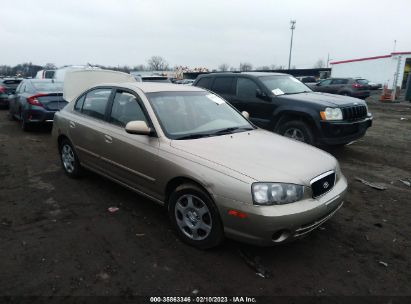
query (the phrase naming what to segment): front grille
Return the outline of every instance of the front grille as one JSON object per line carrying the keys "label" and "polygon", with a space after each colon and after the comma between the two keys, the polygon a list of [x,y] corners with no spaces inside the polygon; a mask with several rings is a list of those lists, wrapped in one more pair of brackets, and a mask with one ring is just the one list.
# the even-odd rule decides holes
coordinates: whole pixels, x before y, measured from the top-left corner
{"label": "front grille", "polygon": [[363,119],[367,117],[367,109],[365,105],[358,105],[356,106],[342,108],[343,115],[343,119],[348,121],[352,121],[359,120]]}
{"label": "front grille", "polygon": [[313,199],[324,194],[329,191],[334,187],[335,181],[335,172],[333,171],[329,171],[323,174],[322,174],[315,178],[311,181],[311,186],[313,195]]}

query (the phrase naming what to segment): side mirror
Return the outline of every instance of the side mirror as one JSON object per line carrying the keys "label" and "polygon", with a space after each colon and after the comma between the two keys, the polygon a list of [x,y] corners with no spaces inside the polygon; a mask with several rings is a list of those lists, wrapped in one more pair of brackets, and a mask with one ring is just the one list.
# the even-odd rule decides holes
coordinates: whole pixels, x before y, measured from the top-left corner
{"label": "side mirror", "polygon": [[153,133],[151,129],[148,126],[145,121],[129,121],[125,127],[126,132],[131,134],[144,135],[150,135]]}
{"label": "side mirror", "polygon": [[249,113],[246,111],[242,111],[241,113],[243,116],[244,117],[247,119],[251,118],[250,117]]}
{"label": "side mirror", "polygon": [[260,90],[261,89],[256,89],[256,97],[264,99],[267,97],[266,93]]}

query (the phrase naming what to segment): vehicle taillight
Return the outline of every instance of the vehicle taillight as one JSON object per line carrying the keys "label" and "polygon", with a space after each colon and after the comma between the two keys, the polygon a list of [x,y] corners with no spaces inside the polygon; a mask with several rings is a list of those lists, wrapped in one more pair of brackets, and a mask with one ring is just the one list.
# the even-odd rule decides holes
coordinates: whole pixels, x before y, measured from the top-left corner
{"label": "vehicle taillight", "polygon": [[357,83],[353,83],[352,86],[354,88],[361,88],[362,86],[362,85]]}
{"label": "vehicle taillight", "polygon": [[37,94],[26,98],[28,103],[35,106],[43,106],[38,100],[39,97],[46,96],[46,94]]}
{"label": "vehicle taillight", "polygon": [[6,93],[6,88],[2,86],[0,86],[0,93]]}

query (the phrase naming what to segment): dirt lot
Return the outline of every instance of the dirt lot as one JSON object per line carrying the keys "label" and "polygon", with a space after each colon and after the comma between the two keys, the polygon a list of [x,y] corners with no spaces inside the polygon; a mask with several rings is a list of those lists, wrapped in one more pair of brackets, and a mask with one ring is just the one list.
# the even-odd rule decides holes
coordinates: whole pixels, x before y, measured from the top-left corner
{"label": "dirt lot", "polygon": [[[349,192],[344,207],[329,221],[305,239],[286,245],[270,248],[262,248],[245,245],[227,240],[222,247],[211,251],[199,251],[180,242],[170,227],[166,214],[161,207],[101,177],[91,173],[80,180],[69,179],[61,169],[55,145],[48,129],[27,133],[21,130],[16,122],[8,121],[5,111],[0,111],[0,295],[193,295],[247,295],[411,295],[411,188],[397,180],[411,177],[411,104],[379,104],[370,101],[370,109],[375,116],[374,125],[364,138],[344,148],[328,151],[337,157],[349,182]],[[383,191],[376,190],[355,180],[357,176],[372,182],[382,183],[388,188]],[[121,209],[114,214],[107,211],[109,206],[117,206]],[[264,278],[258,275],[252,264],[270,277]]]}

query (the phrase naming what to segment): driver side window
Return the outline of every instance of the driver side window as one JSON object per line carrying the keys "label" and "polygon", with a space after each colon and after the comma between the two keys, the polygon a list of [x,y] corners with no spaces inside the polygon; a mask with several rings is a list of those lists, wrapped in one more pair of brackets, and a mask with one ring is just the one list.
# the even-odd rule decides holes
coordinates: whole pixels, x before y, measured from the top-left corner
{"label": "driver side window", "polygon": [[332,80],[331,79],[327,79],[327,80],[322,81],[318,84],[321,86],[323,86],[330,85]]}
{"label": "driver side window", "polygon": [[147,124],[147,120],[143,111],[135,96],[129,93],[120,91],[116,92],[109,120],[109,122],[116,125],[121,127],[125,127],[128,122],[133,121],[145,121]]}
{"label": "driver side window", "polygon": [[236,93],[237,97],[249,98],[256,97],[256,92],[258,88],[257,84],[252,80],[251,79],[243,78],[241,78],[241,77],[237,79]]}

